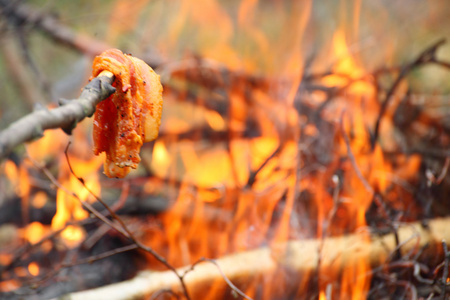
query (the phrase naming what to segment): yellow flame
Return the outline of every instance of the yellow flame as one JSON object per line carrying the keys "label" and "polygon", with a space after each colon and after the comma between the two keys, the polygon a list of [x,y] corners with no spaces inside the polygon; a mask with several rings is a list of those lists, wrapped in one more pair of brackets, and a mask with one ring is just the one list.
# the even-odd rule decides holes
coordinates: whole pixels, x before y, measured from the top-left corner
{"label": "yellow flame", "polygon": [[78,226],[69,225],[61,232],[61,236],[65,241],[68,246],[72,248],[78,245],[85,238],[86,234],[86,233],[83,228],[82,228]]}
{"label": "yellow flame", "polygon": [[355,79],[359,78],[364,74],[364,70],[356,63],[349,50],[344,32],[341,29],[335,32],[333,39],[333,49],[334,55],[338,60],[337,64],[334,66],[333,71],[339,74],[348,74],[351,78]]}
{"label": "yellow flame", "polygon": [[163,178],[167,176],[169,170],[169,166],[171,163],[171,158],[169,153],[165,145],[162,141],[157,140],[154,145],[153,151],[152,164],[151,162],[152,168],[156,174]]}
{"label": "yellow flame", "polygon": [[217,112],[216,111],[208,110],[205,114],[206,120],[210,126],[213,130],[218,131],[224,130],[226,125],[224,120],[221,115]]}
{"label": "yellow flame", "polygon": [[88,212],[84,210],[78,200],[73,197],[74,196],[68,195],[64,190],[59,189],[57,192],[57,211],[55,215],[52,220],[52,226],[51,224],[53,230],[58,230],[64,227],[67,221],[73,220],[80,220],[84,219],[88,217]]}
{"label": "yellow flame", "polygon": [[214,149],[200,155],[195,151],[193,143],[187,143],[183,148],[180,154],[187,171],[186,172],[186,179],[191,182],[202,187],[214,187],[219,182],[225,182],[229,181],[231,171],[229,158],[227,156],[223,151],[214,151]]}
{"label": "yellow flame", "polygon": [[333,37],[333,55],[336,59],[336,62],[333,68],[333,74],[327,76],[323,78],[323,84],[330,86],[343,86],[350,84],[348,92],[352,94],[363,95],[374,95],[374,89],[373,85],[363,79],[365,72],[363,68],[356,62],[354,57],[350,52],[347,44],[345,35],[343,30],[337,30]]}
{"label": "yellow flame", "polygon": [[[51,226],[53,230],[57,230],[61,229],[70,221],[82,220],[88,217],[89,213],[83,208],[81,202],[88,201],[95,198],[90,196],[90,193],[76,177],[72,175],[68,169],[65,157],[61,157],[61,166],[59,180],[64,188],[57,191],[57,211],[52,220]],[[99,195],[101,189],[98,178],[98,170],[102,164],[102,157],[92,157],[86,161],[69,154],[69,157],[73,170],[77,176],[83,178],[85,184],[94,195]],[[60,235],[65,241],[69,247],[75,246],[85,235],[84,231],[80,228],[72,226],[68,226]],[[76,193],[77,197],[71,194],[71,192]]]}
{"label": "yellow flame", "polygon": [[29,154],[33,159],[37,161],[41,161],[47,158],[52,157],[56,157],[61,154],[64,148],[67,143],[68,139],[67,135],[61,130],[46,130],[43,137],[31,143],[27,144],[27,149]]}

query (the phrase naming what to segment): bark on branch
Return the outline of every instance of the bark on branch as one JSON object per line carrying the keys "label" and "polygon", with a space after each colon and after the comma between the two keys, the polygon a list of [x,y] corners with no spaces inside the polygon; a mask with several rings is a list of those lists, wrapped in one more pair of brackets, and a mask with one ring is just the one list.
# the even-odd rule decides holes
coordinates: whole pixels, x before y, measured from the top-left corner
{"label": "bark on branch", "polygon": [[115,88],[111,86],[114,78],[111,72],[93,79],[83,90],[79,98],[75,100],[66,100],[62,101],[61,106],[51,110],[44,108],[37,110],[27,115],[13,123],[7,128],[0,132],[0,161],[4,159],[15,147],[21,144],[43,136],[43,132],[48,129],[62,128],[68,135],[76,125],[85,118],[93,115],[97,104],[115,92]]}

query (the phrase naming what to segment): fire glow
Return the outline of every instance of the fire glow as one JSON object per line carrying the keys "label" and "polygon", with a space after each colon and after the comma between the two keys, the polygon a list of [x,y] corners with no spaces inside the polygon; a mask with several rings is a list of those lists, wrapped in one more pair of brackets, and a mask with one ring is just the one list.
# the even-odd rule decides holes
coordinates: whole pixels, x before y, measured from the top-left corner
{"label": "fire glow", "polygon": [[[143,166],[130,172],[130,178],[123,181],[107,181],[101,172],[103,159],[93,155],[89,121],[82,122],[73,132],[72,143],[66,156],[65,151],[69,138],[59,131],[50,131],[41,139],[27,146],[28,157],[18,166],[9,160],[2,163],[2,171],[21,201],[26,225],[20,229],[20,237],[33,246],[56,231],[60,248],[75,249],[90,238],[81,221],[91,218],[83,203],[95,204],[96,196],[109,196],[109,188],[128,187],[121,195],[113,194],[120,206],[124,205],[120,198],[128,196],[129,187],[143,186],[141,197],[164,194],[169,204],[166,210],[154,216],[148,216],[133,229],[141,242],[161,255],[174,268],[189,266],[204,258],[216,259],[229,255],[267,247],[275,261],[280,263],[271,273],[240,285],[241,290],[252,299],[302,299],[303,294],[320,299],[367,299],[370,291],[374,272],[369,252],[360,254],[353,260],[318,255],[320,261],[334,261],[300,276],[291,278],[288,266],[281,265],[290,241],[317,240],[320,254],[325,239],[357,234],[361,242],[369,247],[372,239],[368,217],[385,213],[387,209],[409,213],[394,221],[417,221],[425,209],[419,207],[408,187],[417,183],[422,162],[421,156],[416,154],[391,153],[398,147],[394,112],[409,90],[408,82],[402,82],[380,125],[379,141],[373,144],[372,130],[381,109],[378,82],[371,70],[363,65],[349,43],[348,34],[341,28],[336,29],[328,46],[320,50],[319,57],[327,57],[332,63],[330,71],[307,83],[322,87],[310,92],[303,84],[307,75],[301,44],[312,9],[311,1],[293,5],[291,12],[280,4],[273,13],[281,32],[293,32],[273,46],[270,37],[255,25],[259,1],[243,0],[235,11],[235,23],[218,1],[202,0],[199,9],[192,9],[188,1],[181,1],[179,13],[161,45],[169,54],[182,33],[184,22],[199,29],[197,54],[208,59],[187,56],[175,66],[161,66],[161,72],[165,74],[164,99],[165,103],[160,136],[154,143],[145,145],[141,153]],[[51,200],[45,192],[32,192],[35,170],[50,160],[55,164],[47,176],[56,192],[56,212],[49,225],[29,221],[29,208],[41,209]],[[203,299],[227,299],[233,295],[222,280],[211,285],[203,294]],[[43,274],[45,268],[32,260],[16,274],[18,278],[36,277]],[[242,54],[231,41],[234,25],[240,33],[257,52],[244,49]],[[164,266],[152,255],[146,254],[147,259],[141,269],[163,270]],[[203,45],[201,39],[211,35],[207,28],[215,22],[219,28],[213,44]],[[1,282],[0,290],[9,291],[19,286],[14,278]],[[112,20],[117,31],[108,35],[111,40],[122,30],[127,31]],[[314,112],[303,114],[300,102]],[[118,1],[116,9],[124,10],[123,2]],[[49,251],[48,244],[43,243],[44,252]],[[189,93],[195,93],[195,100],[189,99]],[[355,7],[355,19],[360,18]]]}

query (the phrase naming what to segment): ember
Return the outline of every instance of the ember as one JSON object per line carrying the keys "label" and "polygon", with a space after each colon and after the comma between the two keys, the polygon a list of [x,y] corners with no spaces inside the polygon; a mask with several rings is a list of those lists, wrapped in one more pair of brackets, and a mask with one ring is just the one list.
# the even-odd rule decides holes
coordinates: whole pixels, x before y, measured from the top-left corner
{"label": "ember", "polygon": [[[105,33],[105,42],[81,35],[53,16],[30,6],[0,0],[2,11],[6,12],[5,26],[22,35],[16,24],[34,24],[28,35],[42,31],[58,43],[62,42],[92,59],[107,48],[124,48],[154,67],[164,86],[164,110],[158,139],[132,149],[131,158],[121,166],[134,168],[105,173],[125,179],[109,179],[101,173],[105,157],[92,154],[93,142],[99,155],[112,140],[112,134],[95,130],[101,117],[110,128],[107,112],[113,85],[123,97],[129,91],[128,84],[98,75],[90,84],[83,71],[85,89],[80,96],[74,73],[67,80],[75,92],[57,96],[79,98],[36,111],[0,131],[0,206],[0,290],[9,298],[20,297],[86,299],[185,299],[445,299],[448,294],[449,267],[450,207],[446,200],[450,184],[448,89],[450,61],[442,35],[433,34],[441,26],[448,26],[448,4],[380,5],[353,1],[327,2],[328,6],[310,1],[264,1],[244,0],[231,3],[215,0],[169,2],[140,0],[91,5],[114,14],[100,26]],[[403,18],[408,11],[415,13],[424,32],[412,34]],[[141,136],[144,121],[136,117],[136,135]],[[1,105],[0,112],[12,123],[5,111],[13,106]],[[41,83],[56,93],[58,84]],[[45,61],[42,48],[30,45],[40,56]],[[32,72],[26,60],[17,66]],[[7,61],[15,51],[3,51]],[[38,139],[21,148],[15,147],[32,139]],[[96,124],[89,118],[97,108]],[[67,70],[74,57],[62,64]]]}

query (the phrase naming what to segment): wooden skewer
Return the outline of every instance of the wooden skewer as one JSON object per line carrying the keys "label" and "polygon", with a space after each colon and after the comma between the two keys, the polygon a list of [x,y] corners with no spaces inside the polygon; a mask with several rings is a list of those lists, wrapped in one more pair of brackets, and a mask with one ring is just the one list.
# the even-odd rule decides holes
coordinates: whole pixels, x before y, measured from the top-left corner
{"label": "wooden skewer", "polygon": [[[283,278],[297,281],[292,285],[296,290],[301,286],[300,279],[309,276],[320,269],[321,274],[333,274],[337,276],[350,266],[354,267],[362,261],[368,263],[372,268],[383,265],[393,253],[398,250],[394,234],[385,235],[381,237],[360,233],[339,237],[327,238],[323,240],[316,240],[290,241],[285,244],[282,252],[266,247],[227,256],[216,260],[218,265],[225,276],[234,284],[239,287],[247,286],[252,280],[266,278],[277,280],[275,284],[286,289],[282,282]],[[103,298],[116,300],[123,299],[138,299],[158,292],[164,289],[170,289],[176,292],[181,292],[180,280],[172,271],[157,272],[145,271],[130,280],[90,290],[74,293],[64,296],[58,299],[86,300]],[[431,220],[427,229],[419,223],[408,224],[398,229],[397,234],[401,245],[400,250],[403,254],[416,251],[428,244],[422,255],[427,255],[436,261],[437,255],[442,253],[440,249],[442,240],[450,240],[450,218]],[[211,263],[205,262],[197,265],[185,278],[185,283],[192,299],[203,299],[207,293],[211,291],[213,284],[215,292],[223,293],[230,290],[217,267]],[[189,267],[178,269],[179,274],[183,274]],[[279,276],[284,273],[289,276]],[[284,292],[296,292],[292,291],[284,290]]]}
{"label": "wooden skewer", "polygon": [[111,72],[107,70],[105,70],[99,73],[97,77],[105,76],[106,77],[110,78],[114,78],[114,74]]}
{"label": "wooden skewer", "polygon": [[44,108],[35,111],[25,116],[11,124],[7,128],[0,132],[0,161],[6,157],[15,147],[23,143],[42,137],[44,131],[48,129],[61,128],[69,133],[75,125],[86,117],[92,116],[98,103],[108,97],[115,90],[111,85],[114,78],[114,74],[108,71],[103,71],[86,86],[78,99],[70,101],[65,101],[61,107],[49,110]]}

